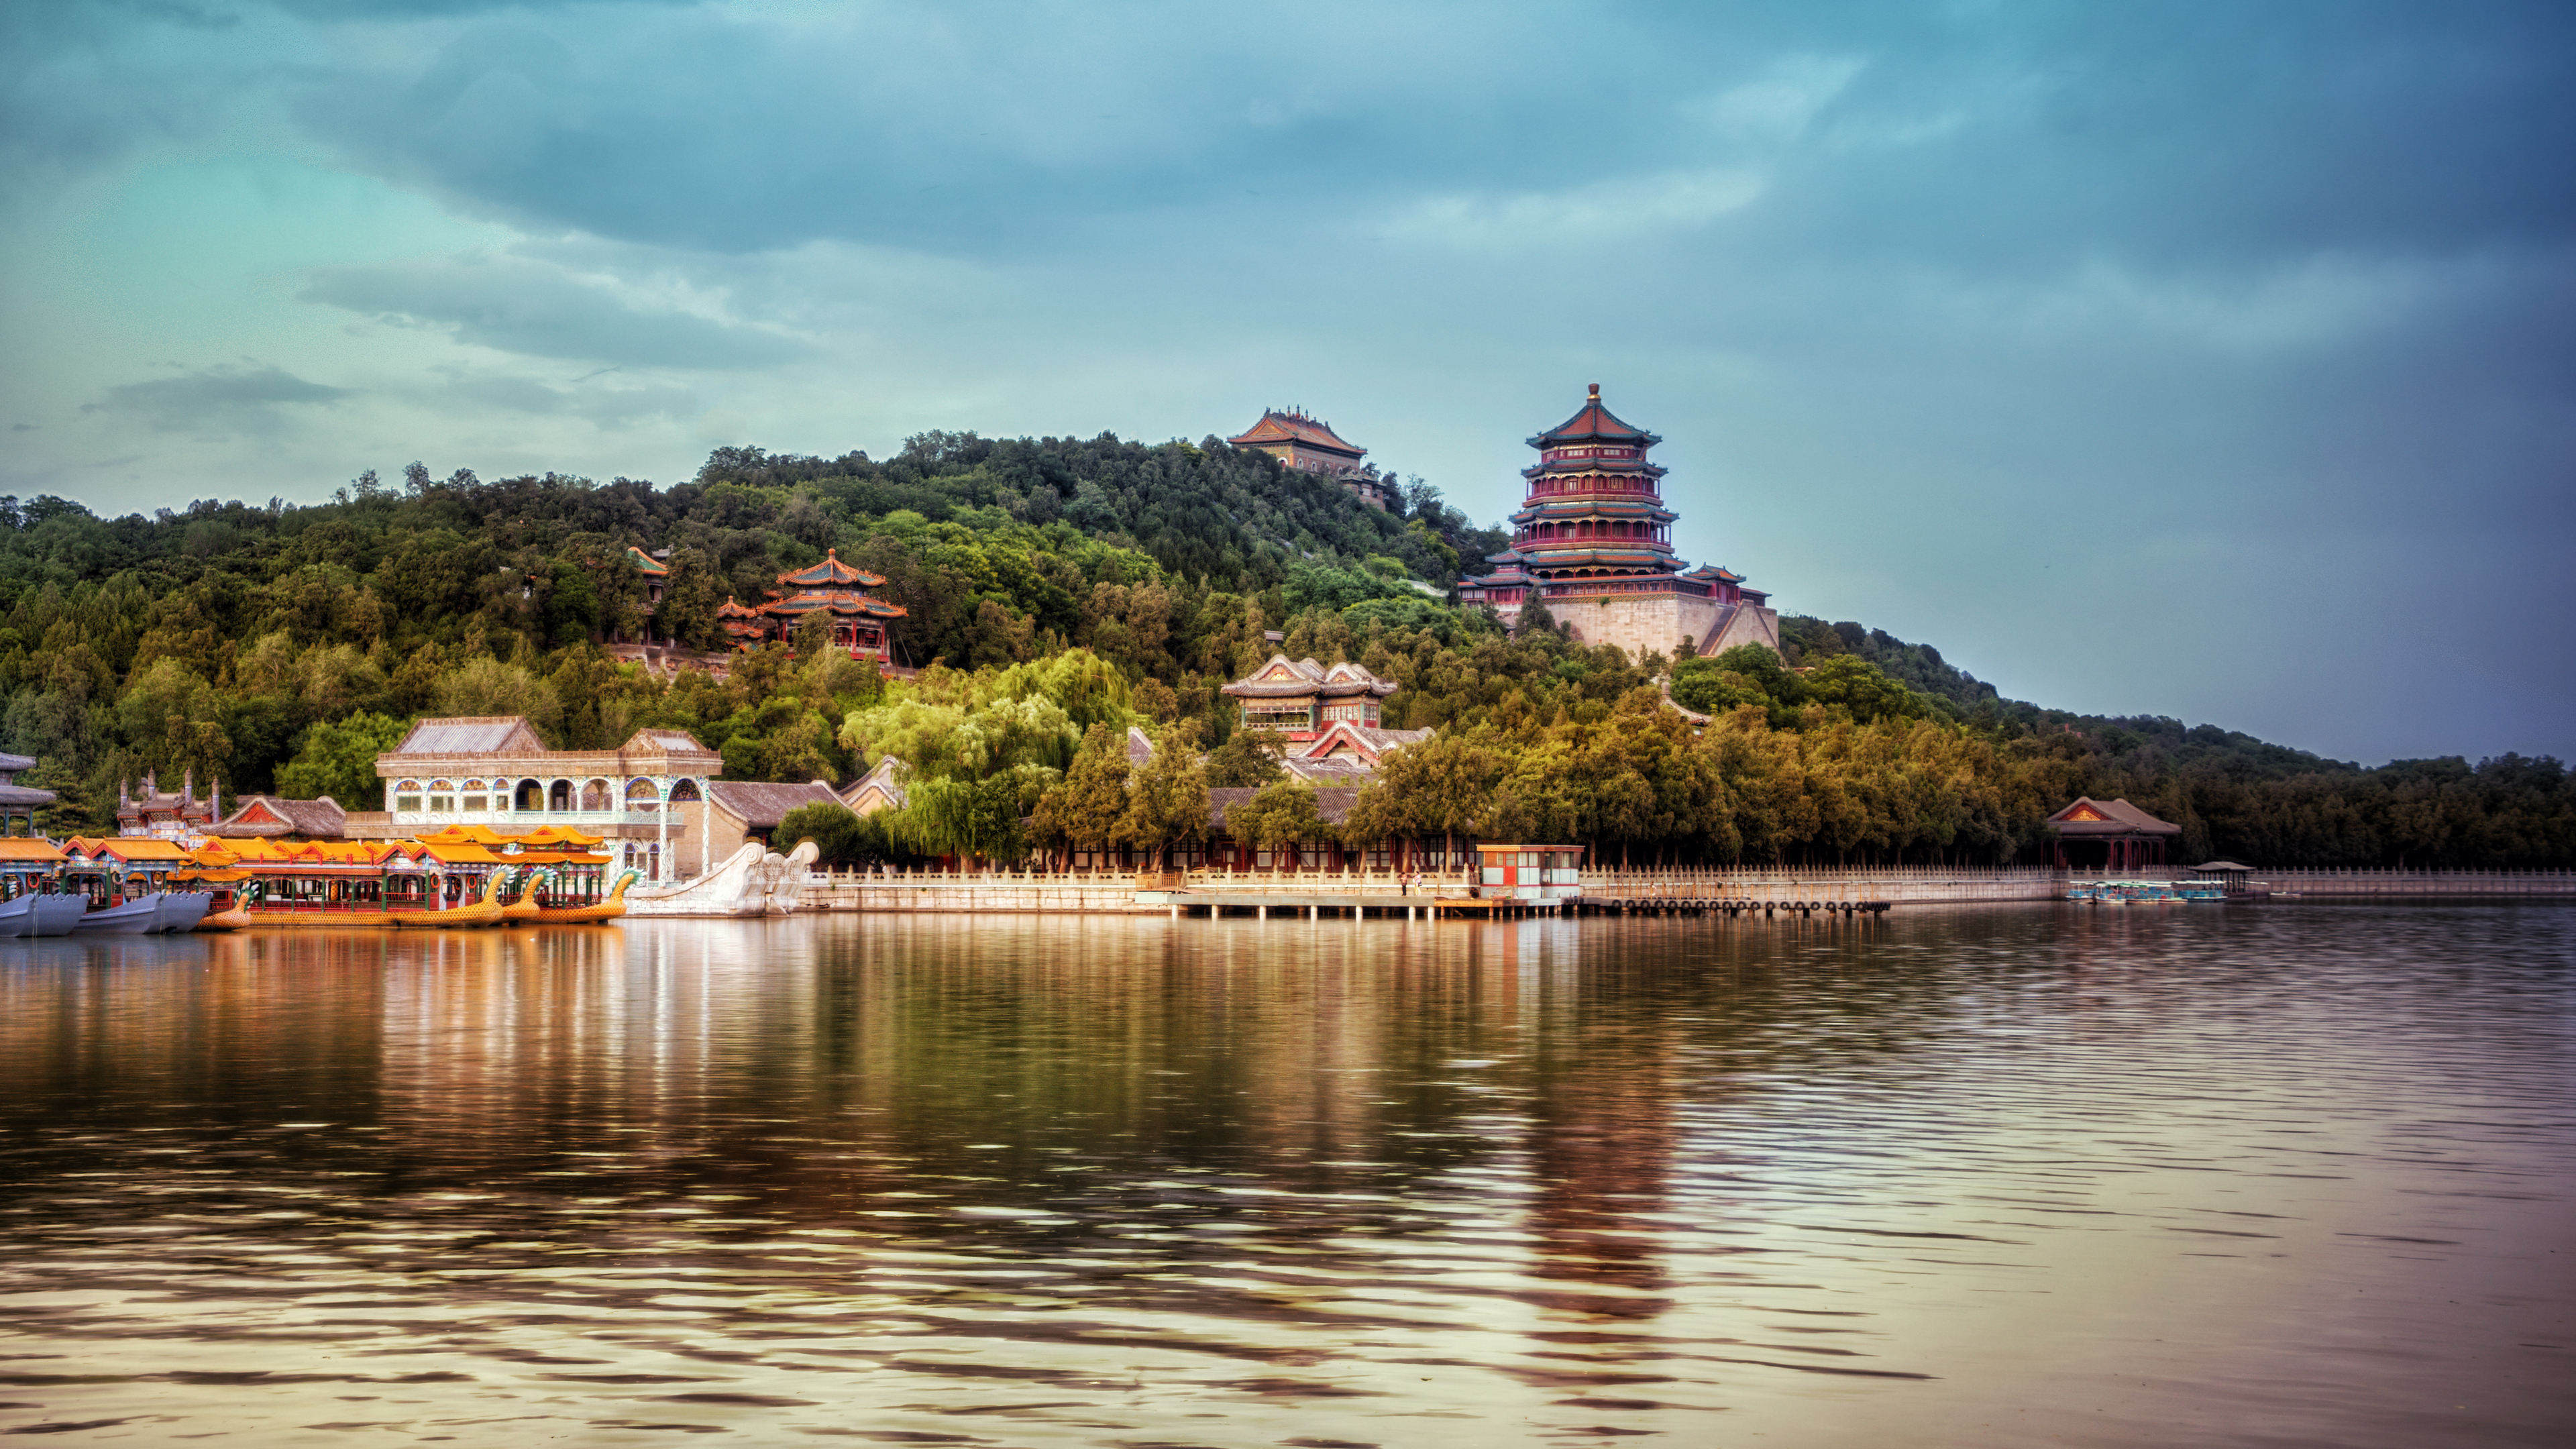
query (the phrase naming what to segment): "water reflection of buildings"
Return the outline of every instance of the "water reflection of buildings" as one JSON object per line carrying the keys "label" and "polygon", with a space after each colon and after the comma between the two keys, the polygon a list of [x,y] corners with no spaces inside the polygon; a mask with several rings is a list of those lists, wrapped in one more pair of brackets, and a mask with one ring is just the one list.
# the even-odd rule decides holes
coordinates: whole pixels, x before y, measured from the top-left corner
{"label": "water reflection of buildings", "polygon": [[717,1023],[734,1008],[719,998],[719,981],[705,967],[706,934],[684,928],[636,940],[614,927],[440,933],[407,938],[403,969],[390,975],[382,1004],[383,1090],[387,1123],[436,1158],[493,1162],[552,1155],[563,1168],[664,1155],[696,1143],[717,1052]]}

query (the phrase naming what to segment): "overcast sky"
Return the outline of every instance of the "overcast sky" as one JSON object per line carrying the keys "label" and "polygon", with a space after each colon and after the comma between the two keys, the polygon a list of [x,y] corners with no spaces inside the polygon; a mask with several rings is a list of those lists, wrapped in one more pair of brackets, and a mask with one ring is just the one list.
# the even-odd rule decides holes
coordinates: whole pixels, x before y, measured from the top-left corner
{"label": "overcast sky", "polygon": [[455,0],[91,3],[0,7],[8,80],[0,95],[0,492],[63,494],[110,513],[222,498],[317,500],[368,467],[686,479],[715,445],[884,456],[921,430],[1194,438],[1240,431],[1268,404],[1300,404],[1489,521],[1515,502],[1525,437],[1571,413],[1592,381],[1625,419],[1662,433],[1684,555],[1741,571],[1781,606],[1922,639],[2011,695],[2089,711],[2171,713],[2354,759],[2576,747],[2576,8],[2547,4],[1331,4],[484,4]]}

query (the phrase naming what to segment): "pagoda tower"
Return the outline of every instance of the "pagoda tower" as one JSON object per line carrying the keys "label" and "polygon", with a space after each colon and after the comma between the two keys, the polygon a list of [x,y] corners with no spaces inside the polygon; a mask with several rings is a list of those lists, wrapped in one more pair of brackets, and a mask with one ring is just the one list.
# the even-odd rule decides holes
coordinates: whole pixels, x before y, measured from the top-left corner
{"label": "pagoda tower", "polygon": [[1647,458],[1662,438],[1621,421],[1604,406],[1595,382],[1581,408],[1565,422],[1527,440],[1540,460],[1522,472],[1527,487],[1521,508],[1512,514],[1513,547],[1488,557],[1494,572],[1460,580],[1460,600],[1470,607],[1489,603],[1512,625],[1528,599],[1541,598],[1552,615],[1583,643],[1618,645],[1635,656],[1684,650],[1709,655],[1745,642],[1778,646],[1776,617],[1764,592],[1743,588],[1743,577],[1713,565],[1687,570],[1672,547],[1671,528],[1678,515],[1666,506],[1662,483],[1667,470]]}

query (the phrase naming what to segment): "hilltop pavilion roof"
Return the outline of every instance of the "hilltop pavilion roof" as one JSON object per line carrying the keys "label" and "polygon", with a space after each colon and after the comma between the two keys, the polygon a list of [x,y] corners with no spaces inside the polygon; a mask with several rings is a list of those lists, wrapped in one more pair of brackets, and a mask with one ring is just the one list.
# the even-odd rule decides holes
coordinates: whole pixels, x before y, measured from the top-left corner
{"label": "hilltop pavilion roof", "polygon": [[836,615],[889,619],[905,617],[908,612],[904,607],[878,599],[853,589],[819,588],[806,589],[764,605],[760,613],[781,617],[800,617],[822,609]]}
{"label": "hilltop pavilion roof", "polygon": [[1650,446],[1662,441],[1659,437],[1627,424],[1615,417],[1601,401],[1599,383],[1591,384],[1586,404],[1570,418],[1556,427],[1527,440],[1530,446],[1543,449],[1565,443],[1594,440],[1637,443]]}
{"label": "hilltop pavilion roof", "polygon": [[1298,411],[1269,409],[1251,429],[1227,441],[1238,447],[1257,447],[1298,443],[1343,454],[1356,461],[1368,451],[1339,437],[1327,423]]}
{"label": "hilltop pavilion roof", "polygon": [[1379,679],[1361,665],[1347,661],[1327,668],[1312,658],[1294,662],[1276,652],[1266,664],[1245,679],[1222,686],[1221,693],[1240,698],[1299,698],[1319,695],[1334,697],[1364,694],[1391,695],[1398,687],[1395,683]]}
{"label": "hilltop pavilion roof", "polygon": [[854,585],[866,588],[882,586],[886,582],[885,578],[838,560],[836,549],[830,549],[824,561],[804,568],[783,573],[776,577],[781,589],[844,588]]}

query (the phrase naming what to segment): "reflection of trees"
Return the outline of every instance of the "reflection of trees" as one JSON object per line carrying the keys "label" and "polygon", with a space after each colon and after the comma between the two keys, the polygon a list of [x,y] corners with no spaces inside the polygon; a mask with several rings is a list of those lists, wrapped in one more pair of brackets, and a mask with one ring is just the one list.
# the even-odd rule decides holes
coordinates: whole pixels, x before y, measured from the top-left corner
{"label": "reflection of trees", "polygon": [[[256,1157],[294,1160],[332,1151],[324,1140],[277,1134],[280,1120],[325,1111],[334,1122],[371,1122],[378,1097],[377,1023],[385,933],[316,932],[166,937],[52,938],[11,942],[14,968],[0,973],[0,1097],[19,1128],[42,1127],[41,1141],[65,1130],[112,1131],[159,1123],[172,1103],[184,1106],[185,1122],[217,1140],[205,1157],[218,1164]],[[11,1176],[26,1182],[96,1150],[70,1146],[61,1163],[21,1158]]]}
{"label": "reflection of trees", "polygon": [[1664,1209],[1672,1160],[1679,1144],[1673,1114],[1679,1028],[1663,1015],[1634,1013],[1633,998],[1653,985],[1625,958],[1606,953],[1580,968],[1551,973],[1540,1007],[1529,1076],[1530,1174],[1538,1188],[1528,1218],[1542,1245],[1532,1274],[1542,1279],[1625,1291],[1577,1294],[1547,1303],[1550,1308],[1616,1319],[1652,1319],[1667,1309],[1665,1269],[1654,1247],[1662,1230],[1641,1217]]}

